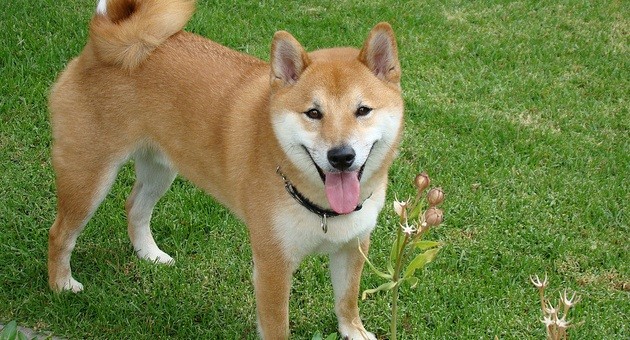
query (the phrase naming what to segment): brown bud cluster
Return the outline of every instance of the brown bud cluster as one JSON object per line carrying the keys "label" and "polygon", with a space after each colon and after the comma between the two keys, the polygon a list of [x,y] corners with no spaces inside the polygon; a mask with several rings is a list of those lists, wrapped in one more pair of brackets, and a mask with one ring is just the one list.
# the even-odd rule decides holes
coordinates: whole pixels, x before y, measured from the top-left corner
{"label": "brown bud cluster", "polygon": [[417,175],[415,178],[414,182],[416,187],[418,191],[418,193],[422,193],[425,189],[429,187],[430,183],[430,179],[427,173],[426,172],[422,172],[422,173]]}
{"label": "brown bud cluster", "polygon": [[438,187],[439,188],[433,188],[429,191],[427,195],[427,199],[429,203],[429,205],[433,207],[439,205],[443,202],[444,198],[444,193],[442,189]]}
{"label": "brown bud cluster", "polygon": [[443,211],[435,207],[431,207],[425,211],[424,216],[424,220],[427,226],[431,227],[432,226],[437,226],[442,223],[443,219]]}

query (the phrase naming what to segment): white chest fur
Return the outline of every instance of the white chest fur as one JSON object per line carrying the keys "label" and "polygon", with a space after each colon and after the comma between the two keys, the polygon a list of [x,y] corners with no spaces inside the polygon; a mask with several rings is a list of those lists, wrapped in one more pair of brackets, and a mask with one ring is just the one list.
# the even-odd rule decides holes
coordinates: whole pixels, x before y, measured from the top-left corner
{"label": "white chest fur", "polygon": [[327,254],[334,253],[349,242],[354,242],[358,244],[357,240],[366,236],[374,229],[378,215],[384,204],[384,191],[378,191],[373,193],[371,197],[364,201],[362,209],[346,215],[327,218],[328,230],[325,234],[321,226],[321,217],[309,211],[291,198],[288,204],[282,209],[276,210],[274,230],[277,236],[281,241],[285,255],[296,268],[304,257],[311,254]]}

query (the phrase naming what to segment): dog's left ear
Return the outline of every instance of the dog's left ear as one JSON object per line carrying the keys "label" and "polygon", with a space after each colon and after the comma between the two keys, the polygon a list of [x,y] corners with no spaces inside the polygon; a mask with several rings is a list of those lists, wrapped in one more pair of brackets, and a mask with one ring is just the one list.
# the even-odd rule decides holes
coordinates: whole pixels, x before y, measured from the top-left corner
{"label": "dog's left ear", "polygon": [[285,31],[277,31],[273,38],[271,52],[271,80],[272,84],[279,83],[283,85],[291,85],[297,82],[301,74],[310,62],[308,55],[298,41],[289,33]]}
{"label": "dog's left ear", "polygon": [[401,75],[400,64],[398,58],[397,46],[394,33],[392,28],[387,22],[381,22],[374,27],[370,32],[359,55],[359,60],[364,64],[380,79],[389,82],[399,84]]}

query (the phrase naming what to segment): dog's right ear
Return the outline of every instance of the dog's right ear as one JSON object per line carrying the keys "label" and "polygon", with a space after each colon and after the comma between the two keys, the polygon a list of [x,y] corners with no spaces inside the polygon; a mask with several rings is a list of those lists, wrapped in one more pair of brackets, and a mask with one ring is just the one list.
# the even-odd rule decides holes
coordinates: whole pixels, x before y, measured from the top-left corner
{"label": "dog's right ear", "polygon": [[302,73],[310,62],[308,55],[298,41],[289,33],[285,31],[277,31],[273,38],[271,50],[271,80],[272,84],[279,83],[283,85],[291,85],[296,83]]}

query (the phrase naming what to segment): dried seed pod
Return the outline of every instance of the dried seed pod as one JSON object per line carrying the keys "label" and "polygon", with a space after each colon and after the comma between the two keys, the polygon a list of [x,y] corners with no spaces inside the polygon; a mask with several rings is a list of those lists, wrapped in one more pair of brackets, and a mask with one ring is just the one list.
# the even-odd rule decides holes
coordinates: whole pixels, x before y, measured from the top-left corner
{"label": "dried seed pod", "polygon": [[424,217],[424,221],[425,221],[427,226],[437,226],[442,223],[443,219],[443,214],[442,210],[439,209],[434,207],[431,207],[425,211]]}
{"label": "dried seed pod", "polygon": [[425,189],[429,187],[430,183],[430,179],[427,173],[426,172],[422,172],[422,173],[417,175],[415,178],[414,182],[419,194],[421,194]]}
{"label": "dried seed pod", "polygon": [[547,287],[549,281],[548,280],[547,274],[545,274],[544,280],[541,281],[538,275],[534,276],[530,276],[530,280],[534,286],[538,289],[543,289],[546,287]]}
{"label": "dried seed pod", "polygon": [[427,199],[431,207],[432,206],[437,206],[443,202],[444,198],[444,193],[442,189],[438,187],[439,188],[434,188],[429,191],[427,195]]}

